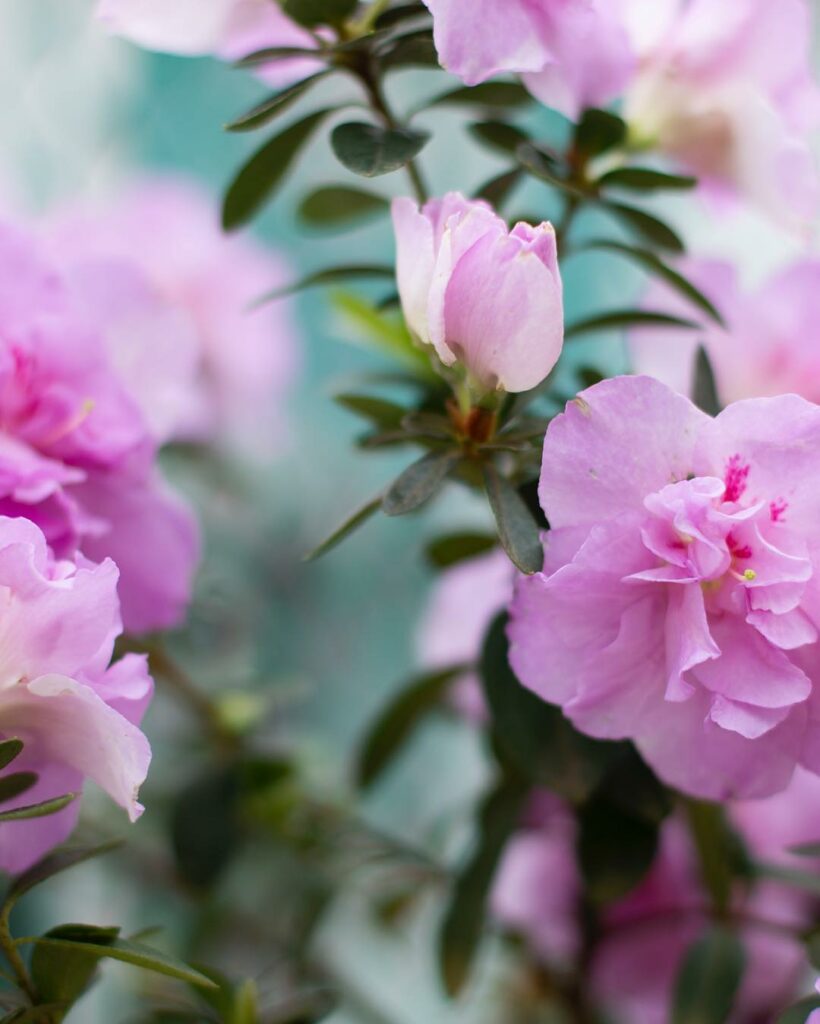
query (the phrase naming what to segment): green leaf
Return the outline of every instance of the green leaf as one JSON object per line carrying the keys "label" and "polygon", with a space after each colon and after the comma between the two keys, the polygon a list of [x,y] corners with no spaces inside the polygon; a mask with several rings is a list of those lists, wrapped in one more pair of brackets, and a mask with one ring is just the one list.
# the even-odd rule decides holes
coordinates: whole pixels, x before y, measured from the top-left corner
{"label": "green leaf", "polygon": [[441,389],[442,384],[441,377],[434,371],[427,351],[413,342],[402,316],[377,310],[370,301],[357,294],[336,289],[330,296],[333,307],[353,328],[352,335],[355,344],[362,344],[369,348],[375,348],[385,355],[409,368],[417,382]]}
{"label": "green leaf", "polygon": [[238,986],[234,998],[234,1002],[229,1020],[231,1024],[259,1024],[259,992],[256,983],[251,979],[247,979]]}
{"label": "green leaf", "polygon": [[439,940],[439,960],[441,973],[447,992],[454,997],[459,993],[468,979],[472,965],[482,937],[489,894],[495,874],[506,844],[519,825],[525,801],[529,791],[528,787],[515,780],[502,780],[485,800],[481,808],[475,846],[463,869],[459,872],[442,925]]}
{"label": "green leaf", "polygon": [[398,429],[408,412],[406,408],[396,403],[372,396],[351,394],[344,393],[334,396],[334,401],[351,412],[383,429]]}
{"label": "green leaf", "polygon": [[345,229],[352,223],[369,219],[389,211],[389,202],[384,197],[358,189],[339,186],[319,188],[302,201],[298,213],[302,221],[314,228],[321,228],[326,230]]}
{"label": "green leaf", "polygon": [[490,711],[497,748],[505,762],[531,783],[544,786],[573,803],[586,799],[598,785],[615,758],[623,753],[621,745],[592,740],[577,732],[558,708],[541,700],[519,682],[509,665],[505,615],[501,615],[493,623],[485,640],[480,663],[480,675],[486,701]]}
{"label": "green leaf", "polygon": [[230,184],[223,204],[222,221],[225,230],[233,230],[250,221],[261,208],[275,193],[284,180],[297,155],[321,123],[332,113],[335,108],[325,108],[309,115],[293,124],[271,139],[246,162]]}
{"label": "green leaf", "polygon": [[762,877],[776,880],[806,891],[820,897],[820,875],[814,872],[804,871],[779,865],[759,862],[755,862],[752,866],[753,871]]}
{"label": "green leaf", "polygon": [[372,278],[384,278],[395,279],[395,271],[393,267],[384,265],[366,265],[351,265],[329,268],[315,272],[293,283],[272,290],[262,296],[253,303],[254,308],[313,287],[339,283],[343,281]]}
{"label": "green leaf", "polygon": [[429,14],[427,10],[420,2],[412,2],[398,5],[394,7],[389,7],[379,15],[375,23],[377,28],[387,28],[408,20]]}
{"label": "green leaf", "polygon": [[745,968],[745,951],[739,938],[725,927],[713,926],[688,951],[677,981],[670,1024],[724,1024],[729,1017]]}
{"label": "green leaf", "polygon": [[302,58],[320,61],[333,59],[335,52],[333,48],[318,48],[283,46],[281,47],[269,47],[254,51],[234,63],[236,68],[246,68],[296,58]]}
{"label": "green leaf", "polygon": [[684,252],[684,244],[675,231],[668,225],[645,211],[621,203],[617,203],[606,200],[599,200],[601,207],[610,213],[632,232],[640,237],[645,243],[680,254]]}
{"label": "green leaf", "polygon": [[534,144],[527,142],[518,146],[516,150],[516,157],[522,168],[536,178],[568,195],[579,199],[586,198],[586,193],[560,176],[555,163],[552,159]]}
{"label": "green leaf", "polygon": [[416,108],[415,112],[451,105],[460,106],[478,106],[490,108],[517,108],[532,103],[532,95],[521,85],[515,82],[489,81],[470,87],[459,87],[439,95]]}
{"label": "green leaf", "polygon": [[538,526],[525,503],[511,483],[490,463],[484,466],[484,480],[489,502],[495,518],[501,543],[513,563],[524,573],[532,574],[540,571],[543,565],[543,550]]}
{"label": "green leaf", "polygon": [[688,799],[685,804],[690,831],[696,846],[703,883],[716,913],[723,914],[730,908],[733,886],[736,878],[748,875],[750,871],[748,855],[740,837],[734,829],[721,805],[692,799]]}
{"label": "green leaf", "polygon": [[59,1019],[58,1015],[66,1009],[62,1003],[55,1004],[41,1004],[37,1006],[20,1009],[2,1017],[0,1024],[43,1024],[44,1014],[50,1014],[52,1019]]}
{"label": "green leaf", "polygon": [[415,730],[429,713],[439,706],[454,680],[467,671],[469,667],[461,665],[426,674],[413,680],[401,687],[398,696],[387,705],[367,732],[357,763],[356,774],[358,785],[363,788],[370,786],[403,749]]}
{"label": "green leaf", "polygon": [[710,317],[716,323],[721,326],[725,325],[721,313],[709,299],[679,272],[666,264],[653,252],[618,242],[605,240],[595,240],[584,244],[582,248],[614,252],[623,255],[658,277]]}
{"label": "green leaf", "polygon": [[430,452],[408,467],[394,482],[388,489],[382,501],[382,509],[387,516],[398,516],[407,514],[419,508],[437,493],[447,477],[460,460],[460,453],[451,451]]}
{"label": "green leaf", "polygon": [[326,69],[293,84],[275,93],[256,105],[244,114],[225,125],[225,130],[232,132],[243,132],[255,130],[266,125],[283,113],[297,100],[308,92],[310,88],[331,73],[330,69]]}
{"label": "green leaf", "polygon": [[36,772],[27,771],[12,773],[0,778],[0,804],[4,803],[13,799],[31,789],[38,782],[38,776]]}
{"label": "green leaf", "polygon": [[586,159],[596,156],[620,145],[625,141],[627,134],[627,125],[620,117],[608,111],[596,109],[589,109],[584,112],[575,132],[575,147]]}
{"label": "green leaf", "polygon": [[662,190],[688,190],[696,187],[698,179],[694,177],[670,174],[647,168],[631,167],[615,168],[601,176],[597,181],[598,186],[611,186],[643,192],[648,192]]}
{"label": "green leaf", "polygon": [[530,143],[529,136],[522,130],[516,126],[500,121],[486,121],[469,124],[469,131],[479,143],[497,151],[507,154],[516,154],[519,146]]}
{"label": "green leaf", "polygon": [[438,55],[430,28],[405,34],[391,40],[389,45],[380,51],[378,55],[383,70],[388,71],[401,69],[409,67],[439,67]]}
{"label": "green leaf", "polygon": [[812,858],[820,858],[820,842],[813,842],[809,843],[805,843],[789,847],[788,852],[794,855]]}
{"label": "green leaf", "polygon": [[11,762],[17,758],[24,748],[23,742],[16,738],[11,738],[0,742],[0,769],[6,768]]}
{"label": "green leaf", "polygon": [[623,751],[608,768],[596,794],[621,811],[637,819],[658,826],[673,810],[674,803],[670,793],[643,760],[632,744],[625,744]]}
{"label": "green leaf", "polygon": [[6,903],[14,903],[32,889],[55,876],[80,864],[118,849],[123,841],[118,839],[94,846],[86,847],[67,847],[56,851],[48,855],[13,881]]}
{"label": "green leaf", "polygon": [[366,521],[370,519],[381,507],[383,495],[379,494],[349,516],[332,534],[305,557],[304,561],[314,561],[334,548]]}
{"label": "green leaf", "polygon": [[693,399],[696,405],[703,411],[712,416],[718,415],[722,407],[719,397],[713,369],[711,362],[705,348],[701,344],[697,352]]}
{"label": "green leaf", "polygon": [[820,1009],[820,997],[816,996],[809,996],[790,1007],[777,1019],[777,1024],[805,1024],[813,1011]]}
{"label": "green leaf", "polygon": [[579,811],[578,858],[588,897],[593,903],[602,904],[614,902],[629,893],[643,879],[653,863],[658,847],[658,824],[629,813],[607,798],[596,796]]}
{"label": "green leaf", "polygon": [[178,872],[188,884],[203,889],[212,886],[226,869],[238,847],[241,828],[239,818],[239,785],[235,766],[230,765],[204,775],[183,788],[176,798],[171,817],[171,838]]}
{"label": "green leaf", "polygon": [[[204,988],[213,988],[215,983],[204,975],[185,964],[159,951],[140,943],[122,939],[91,941],[88,930],[76,934],[83,934],[87,938],[80,939],[53,937],[49,934],[35,938],[25,938],[17,941],[21,944],[31,944],[53,948],[60,948],[79,953],[84,952],[99,959],[112,959]],[[63,926],[63,928],[89,929],[88,925]]]}
{"label": "green leaf", "polygon": [[300,25],[310,28],[320,25],[337,25],[344,21],[354,13],[358,0],[283,0],[282,5],[285,14]]}
{"label": "green leaf", "polygon": [[[100,957],[81,949],[60,946],[36,945],[31,960],[32,978],[40,1000],[47,1002],[61,1003],[69,1008],[90,986],[98,969]],[[63,925],[46,932],[47,937],[82,942],[86,941],[105,946],[119,937],[120,928],[98,928],[93,926]]]}
{"label": "green leaf", "polygon": [[12,810],[0,812],[0,823],[6,822],[26,820],[48,816],[61,811],[77,798],[79,794],[75,793],[69,793],[56,798],[29,805],[19,807]]}
{"label": "green leaf", "polygon": [[516,169],[493,178],[484,184],[475,194],[475,199],[483,199],[497,210],[501,209],[515,188],[521,182],[522,172]]}
{"label": "green leaf", "polygon": [[699,325],[694,321],[658,312],[628,309],[598,315],[567,325],[565,329],[565,341],[583,335],[600,331],[642,326],[656,326],[670,328],[696,329]]}
{"label": "green leaf", "polygon": [[336,127],[331,134],[331,145],[337,157],[346,168],[365,177],[373,177],[390,173],[403,167],[416,156],[430,139],[430,133],[408,128],[385,128],[361,122],[347,122]]}
{"label": "green leaf", "polygon": [[490,534],[462,532],[445,535],[436,539],[428,545],[425,552],[428,562],[437,569],[445,569],[466,560],[474,558],[494,549],[497,543],[497,536]]}

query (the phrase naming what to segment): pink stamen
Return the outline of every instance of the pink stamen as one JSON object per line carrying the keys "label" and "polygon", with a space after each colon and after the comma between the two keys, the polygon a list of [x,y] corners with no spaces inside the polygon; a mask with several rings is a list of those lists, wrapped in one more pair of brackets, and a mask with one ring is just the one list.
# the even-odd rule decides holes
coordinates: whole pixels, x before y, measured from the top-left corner
{"label": "pink stamen", "polygon": [[725,480],[725,489],[723,501],[733,503],[738,502],[746,490],[747,482],[750,470],[749,464],[743,465],[740,454],[735,454],[728,459]]}
{"label": "pink stamen", "polygon": [[788,502],[781,498],[770,503],[770,515],[772,522],[781,522],[788,507]]}

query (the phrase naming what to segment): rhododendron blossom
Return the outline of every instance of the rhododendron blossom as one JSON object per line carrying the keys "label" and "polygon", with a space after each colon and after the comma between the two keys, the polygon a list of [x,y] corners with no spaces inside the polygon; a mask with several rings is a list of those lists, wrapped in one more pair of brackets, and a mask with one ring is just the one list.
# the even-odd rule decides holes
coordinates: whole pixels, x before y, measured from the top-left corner
{"label": "rhododendron blossom", "polygon": [[511,392],[530,390],[546,377],[560,357],[563,341],[563,299],[554,228],[546,222],[535,228],[521,222],[512,229],[483,201],[469,201],[458,193],[450,193],[443,198],[429,201],[420,209],[411,199],[399,198],[393,202],[393,219],[397,244],[397,278],[404,315],[411,332],[420,343],[432,345],[444,366],[463,365],[470,384],[478,391],[501,389]]}
{"label": "rhododendron blossom", "polygon": [[[93,780],[136,819],[142,811],[136,796],[150,763],[150,748],[138,726],[153,691],[144,656],[128,655],[109,667],[114,641],[121,630],[117,592],[118,569],[109,559],[97,566],[80,558],[77,564],[52,559],[41,530],[27,519],[0,517],[0,591],[3,595],[0,616],[0,738],[21,738],[25,750],[4,772],[33,771],[39,776],[36,785],[2,806],[5,810],[80,791],[86,778]],[[0,868],[12,872],[23,870],[68,836],[77,818],[77,800],[60,812],[45,817],[0,824]]]}
{"label": "rhododendron blossom", "polygon": [[768,795],[786,786],[798,762],[820,773],[813,676],[818,631],[818,525],[820,513],[820,409],[795,395],[735,403],[713,420],[651,377],[624,377],[606,381],[580,394],[550,426],[545,439],[539,495],[552,529],[547,539],[544,571],[519,583],[512,607],[511,662],[521,681],[544,699],[559,704],[579,730],[600,738],[631,738],[662,779],[688,793],[719,799]]}
{"label": "rhododendron blossom", "polygon": [[198,553],[197,531],[190,510],[165,486],[155,467],[156,445],[143,416],[108,359],[102,339],[80,309],[70,288],[28,235],[5,224],[0,227],[0,265],[5,269],[0,286],[0,514],[23,516],[38,522],[57,558],[71,557],[79,550],[96,561],[114,557],[121,574],[119,591],[126,629],[140,631],[170,626],[180,621],[187,604]]}

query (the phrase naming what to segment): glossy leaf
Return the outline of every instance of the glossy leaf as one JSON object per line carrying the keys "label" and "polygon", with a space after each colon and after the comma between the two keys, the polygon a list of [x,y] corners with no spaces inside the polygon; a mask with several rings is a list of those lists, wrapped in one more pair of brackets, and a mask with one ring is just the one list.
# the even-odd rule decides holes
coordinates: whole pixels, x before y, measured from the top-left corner
{"label": "glossy leaf", "polygon": [[664,328],[675,328],[696,329],[699,325],[691,320],[658,312],[631,309],[610,312],[593,316],[565,326],[565,341],[587,334],[607,330],[644,326],[656,326]]}
{"label": "glossy leaf", "polygon": [[372,784],[404,748],[415,730],[432,710],[439,706],[455,679],[467,671],[469,667],[461,665],[426,674],[413,680],[401,687],[398,696],[391,701],[378,717],[367,733],[357,762],[356,775],[359,786],[366,787]]}
{"label": "glossy leaf", "polygon": [[515,154],[519,146],[525,145],[530,142],[529,137],[525,132],[516,126],[500,121],[485,121],[469,124],[469,130],[475,139],[488,148],[507,154]]}
{"label": "glossy leaf", "polygon": [[586,158],[594,157],[620,145],[625,141],[627,134],[627,125],[620,117],[608,111],[596,109],[589,109],[584,112],[575,132],[575,148]]}
{"label": "glossy leaf", "polygon": [[489,108],[516,108],[532,104],[532,95],[518,82],[489,81],[470,87],[460,87],[450,90],[427,101],[416,111],[427,110],[442,106],[477,106]]}
{"label": "glossy leaf", "polygon": [[76,793],[71,793],[37,803],[18,807],[12,810],[0,811],[0,823],[5,822],[28,820],[47,816],[57,813],[65,808],[80,795]]}
{"label": "glossy leaf", "polygon": [[543,551],[539,528],[525,503],[511,483],[491,464],[484,466],[484,481],[489,502],[495,518],[501,543],[513,563],[524,573],[532,574],[540,571],[543,565]]}
{"label": "glossy leaf", "polygon": [[364,264],[333,267],[315,272],[297,281],[266,293],[253,303],[255,307],[274,301],[313,287],[337,284],[343,281],[376,278],[387,278],[391,280],[395,279],[395,270],[392,266]]}
{"label": "glossy leaf", "polygon": [[427,547],[425,552],[428,562],[437,569],[445,569],[464,561],[486,553],[494,549],[497,544],[497,536],[490,534],[467,532],[461,532],[440,537],[430,543]]}
{"label": "glossy leaf", "polygon": [[507,842],[518,827],[525,800],[529,792],[528,787],[515,780],[502,780],[484,801],[479,815],[478,832],[473,851],[457,878],[449,905],[444,918],[439,939],[439,958],[441,973],[446,989],[450,995],[457,995],[466,983],[483,934],[489,894],[496,871]]}
{"label": "glossy leaf", "polygon": [[6,768],[11,762],[17,758],[24,748],[23,742],[16,738],[10,738],[0,742],[0,769]]}
{"label": "glossy leaf", "polygon": [[697,186],[697,178],[686,176],[670,174],[648,168],[632,167],[615,168],[604,174],[597,181],[597,185],[606,187],[611,186],[642,192],[647,192],[667,190],[689,190]]}
{"label": "glossy leaf", "polygon": [[407,128],[385,128],[361,122],[350,122],[336,126],[331,135],[331,144],[337,157],[343,165],[354,173],[367,177],[380,176],[397,170],[404,166],[418,154],[430,138],[429,133]]}
{"label": "glossy leaf", "polygon": [[330,74],[330,68],[317,73],[291,85],[275,93],[256,105],[244,114],[225,125],[225,130],[232,132],[243,132],[255,130],[264,126],[286,111],[294,103],[309,91],[311,87]]}
{"label": "glossy leaf", "polygon": [[285,14],[300,25],[310,28],[320,25],[336,25],[344,21],[354,13],[358,0],[283,0],[282,4]]}
{"label": "glossy leaf", "polygon": [[726,928],[714,926],[699,940],[688,951],[677,981],[671,1016],[671,1024],[724,1024],[729,1017],[745,968],[745,951],[739,938]]}
{"label": "glossy leaf", "polygon": [[601,207],[618,219],[623,225],[647,244],[679,254],[684,252],[684,244],[678,235],[670,226],[646,211],[625,204],[608,201],[600,201]]}
{"label": "glossy leaf", "polygon": [[368,520],[381,508],[383,495],[379,494],[357,510],[344,521],[332,534],[305,557],[306,562],[317,559],[334,548]]}
{"label": "glossy leaf", "polygon": [[389,201],[382,196],[359,189],[340,186],[329,186],[314,191],[303,200],[298,211],[300,219],[311,227],[326,229],[344,229],[355,223],[389,212]]}
{"label": "glossy leaf", "polygon": [[387,516],[405,515],[419,508],[437,493],[449,474],[455,467],[461,456],[456,452],[444,451],[442,452],[430,452],[407,468],[388,489],[382,502],[382,509]]}
{"label": "glossy leaf", "polygon": [[309,115],[293,124],[271,139],[248,160],[231,182],[224,200],[222,215],[223,227],[227,230],[236,229],[251,220],[267,201],[271,199],[284,180],[298,154],[322,122],[333,112],[333,108],[325,108]]}
{"label": "glossy leaf", "polygon": [[709,415],[716,416],[722,409],[719,397],[712,364],[704,347],[699,345],[696,361],[693,401],[698,407]]}

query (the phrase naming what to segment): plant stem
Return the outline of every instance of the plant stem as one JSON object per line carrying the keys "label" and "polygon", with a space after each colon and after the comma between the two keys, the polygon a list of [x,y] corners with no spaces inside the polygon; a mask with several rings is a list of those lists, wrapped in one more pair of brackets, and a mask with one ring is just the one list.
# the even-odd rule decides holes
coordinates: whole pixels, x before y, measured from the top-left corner
{"label": "plant stem", "polygon": [[11,934],[9,919],[12,907],[12,902],[6,902],[0,911],[0,946],[13,973],[16,983],[34,1005],[36,1004],[37,994],[24,963]]}

